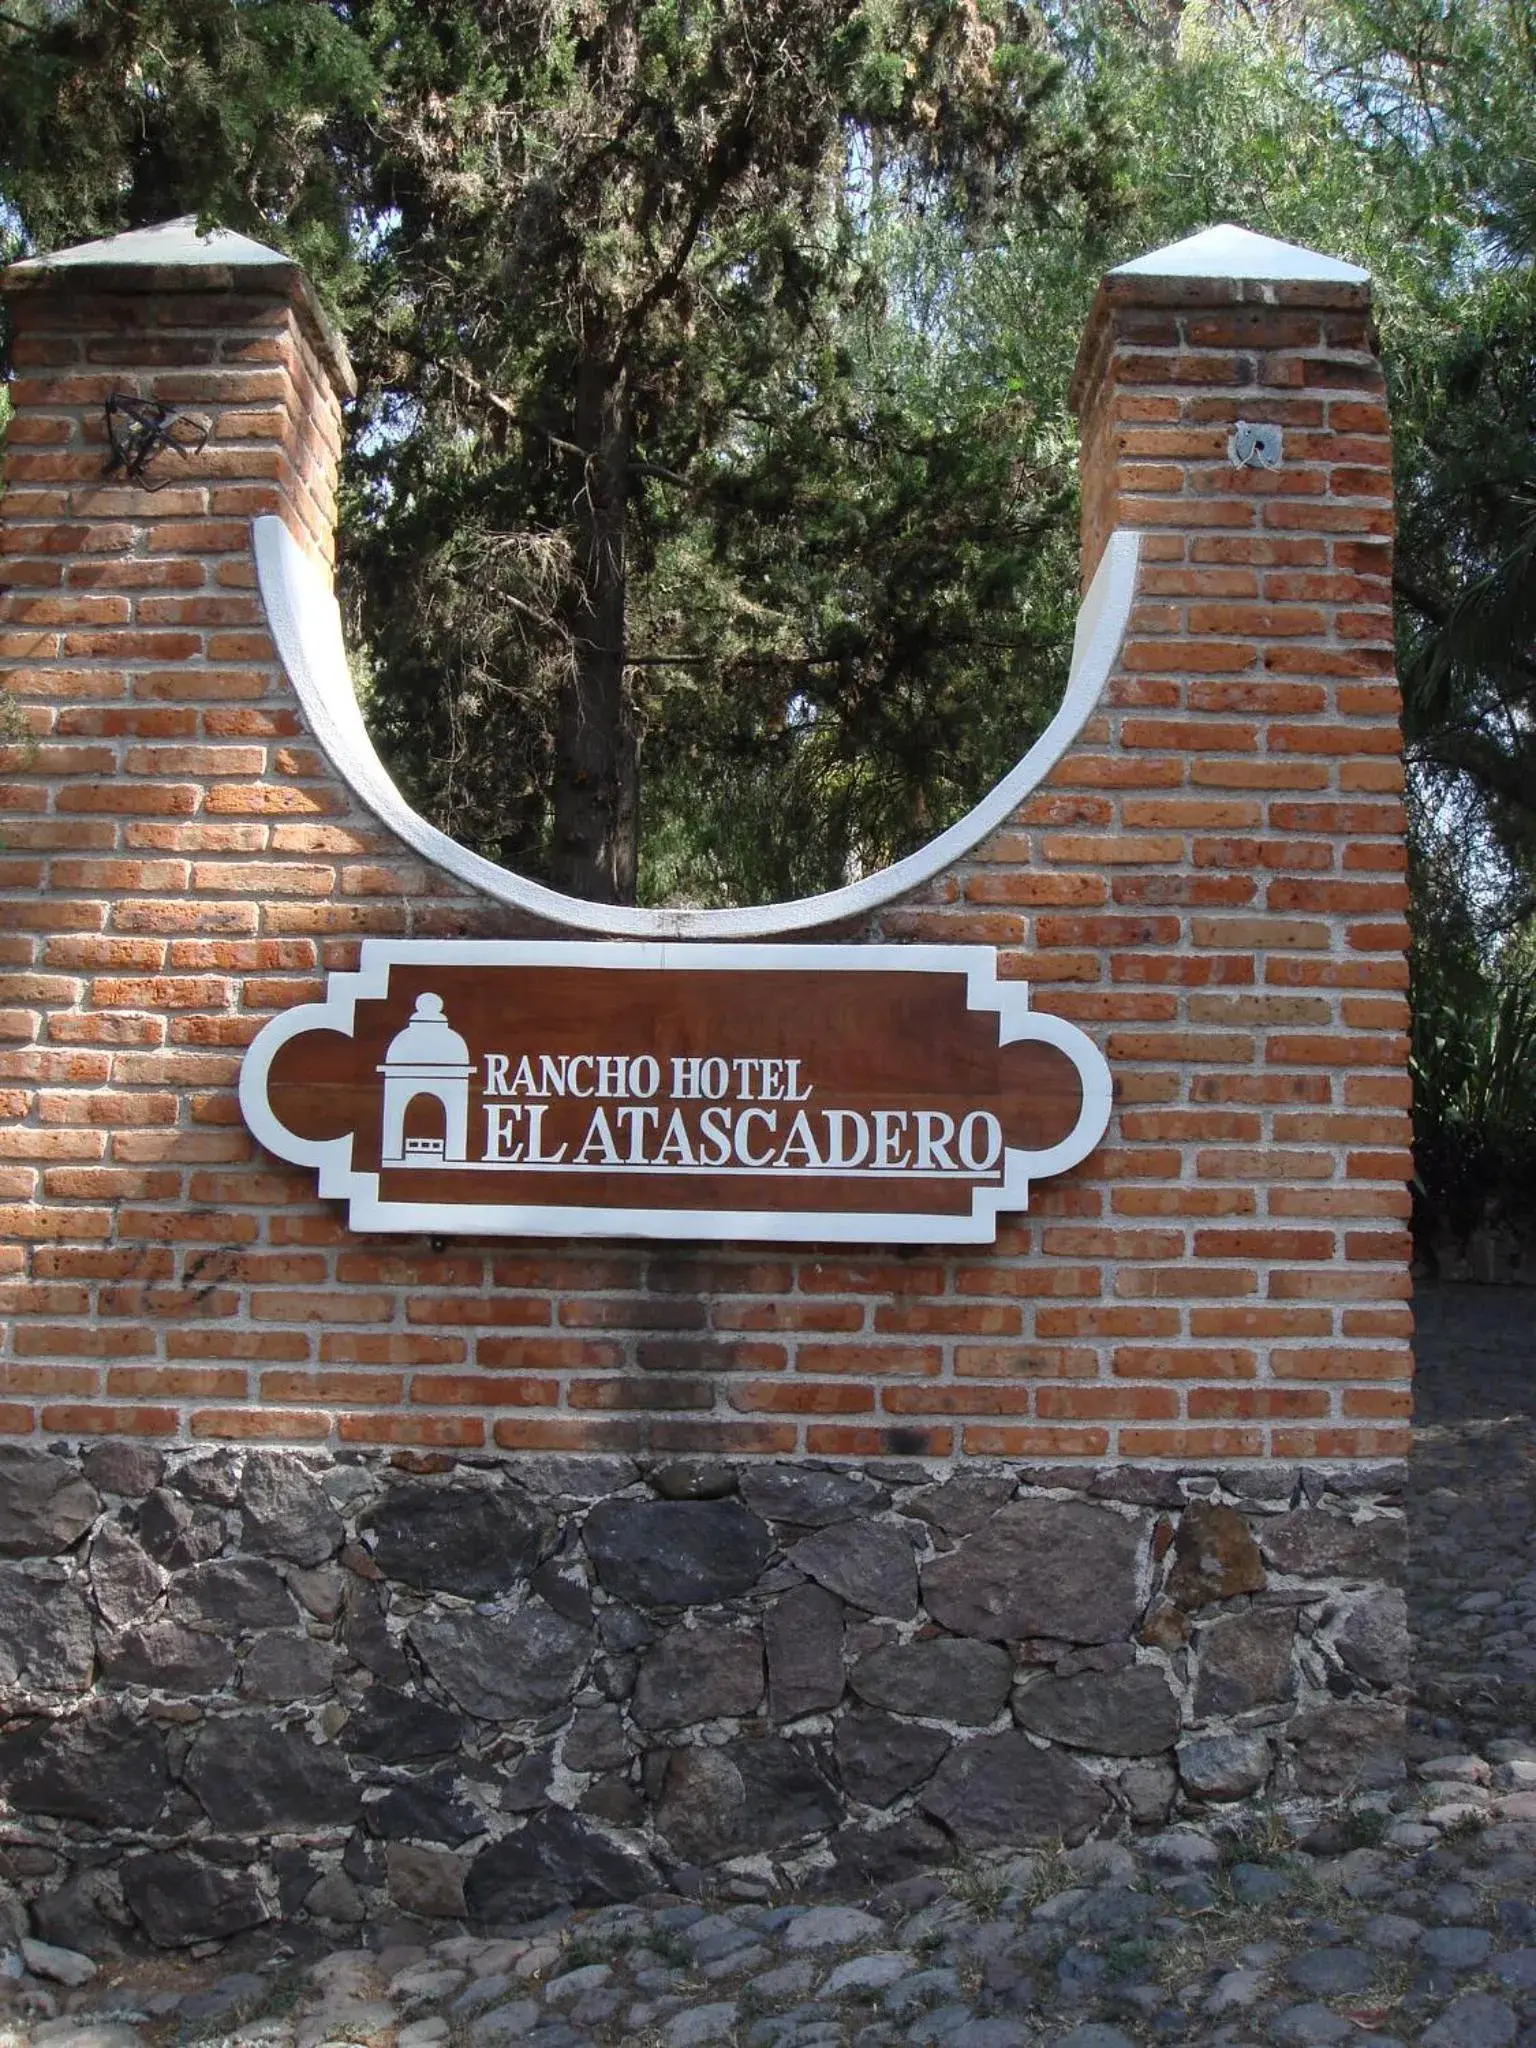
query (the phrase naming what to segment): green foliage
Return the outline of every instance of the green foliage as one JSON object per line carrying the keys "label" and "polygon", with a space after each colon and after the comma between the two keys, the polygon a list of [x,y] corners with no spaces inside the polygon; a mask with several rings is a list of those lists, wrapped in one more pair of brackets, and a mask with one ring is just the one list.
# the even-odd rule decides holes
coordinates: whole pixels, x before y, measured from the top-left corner
{"label": "green foliage", "polygon": [[1462,803],[1476,829],[1486,834],[1504,902],[1504,923],[1512,927],[1536,910],[1536,265],[1482,279],[1463,305],[1461,327],[1415,365],[1414,411],[1422,425],[1419,464],[1403,489],[1403,539],[1399,573],[1401,664],[1409,741],[1426,787]]}
{"label": "green foliage", "polygon": [[[1284,14],[1199,4],[1165,16],[1108,12],[1090,2],[1066,32],[1121,142],[1115,203],[1089,269],[1224,218],[1358,260],[1372,271],[1394,422],[1399,527],[1395,581],[1414,826],[1414,1074],[1417,1145],[1416,1230],[1425,1247],[1445,1228],[1462,1237],[1492,1216],[1529,1215],[1536,1200],[1536,1044],[1532,920],[1536,907],[1536,160],[1536,71],[1529,0],[1340,0],[1301,26]],[[998,335],[1037,278],[1062,276],[1035,242],[1019,241],[974,277],[976,333]]]}
{"label": "green foliage", "polygon": [[[377,234],[367,311],[353,327],[372,429],[355,445],[350,583],[378,652],[378,728],[410,787],[483,851],[594,894],[630,894],[640,830],[658,850],[645,891],[707,898],[837,878],[963,805],[996,768],[993,746],[957,742],[956,703],[996,692],[997,651],[1014,646],[1015,740],[1042,692],[1030,668],[1040,635],[1010,599],[1020,464],[997,448],[995,405],[943,417],[888,373],[893,310],[877,222],[897,198],[959,225],[1042,209],[1096,177],[1089,129],[1048,112],[1059,68],[1011,0],[963,15],[941,0],[898,11],[835,0],[615,7],[582,26],[557,7],[389,9],[368,10],[384,83],[369,165]],[[1053,474],[1042,501],[1057,511],[1067,496]],[[636,820],[642,757],[653,792]]]}
{"label": "green foliage", "polygon": [[346,270],[348,242],[345,200],[323,130],[366,114],[374,91],[370,55],[348,21],[348,9],[307,0],[101,0],[6,0],[0,11],[0,195],[35,246],[45,249],[192,211],[210,220],[283,240],[326,284]]}
{"label": "green foliage", "polygon": [[[693,666],[667,672],[648,760],[661,818],[688,818],[671,863],[655,861],[647,893],[703,901],[780,897],[833,887],[920,844],[978,799],[1048,718],[1060,691],[1075,605],[1075,498],[1066,442],[1043,431],[1020,395],[918,381],[909,368],[865,360],[853,376],[804,379],[801,396],[788,391],[701,496],[709,527],[688,535],[663,569],[675,595],[672,633],[697,647]],[[691,573],[705,555],[716,570],[713,604],[688,604],[705,578]]]}
{"label": "green foliage", "polygon": [[1536,15],[1525,0],[1356,0],[1343,45],[1352,109],[1369,156],[1398,189],[1418,194],[1408,225],[1433,262],[1410,319],[1388,341],[1398,445],[1400,663],[1412,757],[1425,800],[1451,805],[1487,848],[1478,894],[1498,900],[1498,923],[1512,931],[1536,909],[1536,429]]}
{"label": "green foliage", "polygon": [[1491,950],[1481,941],[1467,910],[1468,891],[1443,845],[1420,858],[1414,897],[1412,1078],[1414,1090],[1416,1231],[1427,1250],[1442,1230],[1463,1244],[1480,1225],[1529,1217],[1536,1180],[1536,948],[1528,940]]}

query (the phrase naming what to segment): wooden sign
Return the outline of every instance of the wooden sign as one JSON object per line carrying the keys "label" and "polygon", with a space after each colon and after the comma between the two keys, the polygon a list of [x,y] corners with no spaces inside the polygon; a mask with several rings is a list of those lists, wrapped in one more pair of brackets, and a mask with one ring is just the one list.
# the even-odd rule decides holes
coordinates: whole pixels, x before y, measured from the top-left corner
{"label": "wooden sign", "polygon": [[239,1094],[250,1130],[276,1156],[318,1170],[320,1194],[346,1200],[357,1231],[865,1242],[990,1241],[1000,1212],[1026,1209],[1031,1181],[1077,1165],[1102,1138],[1111,1106],[1108,1067],[1076,1026],[1030,1009],[1027,985],[997,979],[995,951],[984,947],[366,941],[358,972],[331,975],[325,1000],[271,1019],[247,1051]]}

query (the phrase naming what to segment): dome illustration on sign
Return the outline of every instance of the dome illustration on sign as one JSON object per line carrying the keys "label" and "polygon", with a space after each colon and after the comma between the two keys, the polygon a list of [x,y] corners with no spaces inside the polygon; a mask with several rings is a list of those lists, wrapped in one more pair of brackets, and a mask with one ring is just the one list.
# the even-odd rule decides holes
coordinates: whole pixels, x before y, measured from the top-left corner
{"label": "dome illustration on sign", "polygon": [[[382,1128],[382,1164],[415,1166],[466,1161],[470,1079],[473,1071],[466,1042],[447,1022],[441,997],[426,991],[417,996],[410,1022],[395,1035],[378,1070],[384,1077]],[[437,1101],[445,1112],[443,1137],[407,1137],[406,1124],[411,1106],[423,1096]]]}

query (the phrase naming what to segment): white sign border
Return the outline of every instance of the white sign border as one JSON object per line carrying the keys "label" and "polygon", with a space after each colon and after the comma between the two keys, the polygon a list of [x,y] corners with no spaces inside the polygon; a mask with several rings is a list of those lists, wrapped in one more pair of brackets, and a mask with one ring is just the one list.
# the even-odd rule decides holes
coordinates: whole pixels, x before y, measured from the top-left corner
{"label": "white sign border", "polygon": [[[1073,1023],[1030,1008],[1028,983],[998,979],[996,948],[976,946],[367,939],[357,971],[331,973],[324,1002],[298,1006],[266,1022],[244,1055],[238,1097],[247,1128],[277,1158],[317,1171],[321,1197],[349,1202],[348,1225],[359,1232],[506,1237],[593,1237],[668,1240],[827,1243],[982,1243],[994,1241],[999,1214],[1027,1211],[1031,1182],[1064,1172],[1088,1156],[1107,1130],[1113,1100],[1110,1070],[1098,1046]],[[352,1035],[357,1001],[386,996],[391,966],[398,965],[578,967],[623,970],[755,972],[820,970],[965,974],[968,1010],[996,1013],[1000,1046],[1032,1038],[1055,1046],[1074,1063],[1084,1097],[1077,1123],[1064,1140],[1040,1152],[1007,1147],[1001,1186],[973,1189],[970,1215],[702,1209],[698,1210],[389,1201],[379,1195],[379,1174],[352,1169],[353,1133],[324,1142],[301,1139],[279,1122],[267,1098],[267,1083],[273,1058],[292,1038],[319,1028]]]}

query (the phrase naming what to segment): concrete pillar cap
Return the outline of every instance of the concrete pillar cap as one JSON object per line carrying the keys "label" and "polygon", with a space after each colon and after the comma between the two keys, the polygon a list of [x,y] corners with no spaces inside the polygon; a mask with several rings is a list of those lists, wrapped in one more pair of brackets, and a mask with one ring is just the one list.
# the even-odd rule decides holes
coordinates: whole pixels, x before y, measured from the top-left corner
{"label": "concrete pillar cap", "polygon": [[1119,308],[1194,310],[1236,306],[1306,306],[1323,310],[1370,309],[1371,273],[1357,265],[1225,222],[1117,266],[1101,278],[1079,348],[1068,398],[1080,418],[1087,409],[1104,367],[1103,344],[1112,313]]}
{"label": "concrete pillar cap", "polygon": [[1108,276],[1119,277],[1226,279],[1277,282],[1319,282],[1355,285],[1369,284],[1370,272],[1337,258],[1224,222],[1115,267]]}
{"label": "concrete pillar cap", "polygon": [[18,261],[0,273],[0,293],[11,295],[68,286],[106,291],[155,292],[270,290],[289,297],[342,397],[351,397],[357,382],[341,334],[321,302],[304,268],[291,258],[236,231],[219,227],[200,233],[196,215],[188,215]]}

